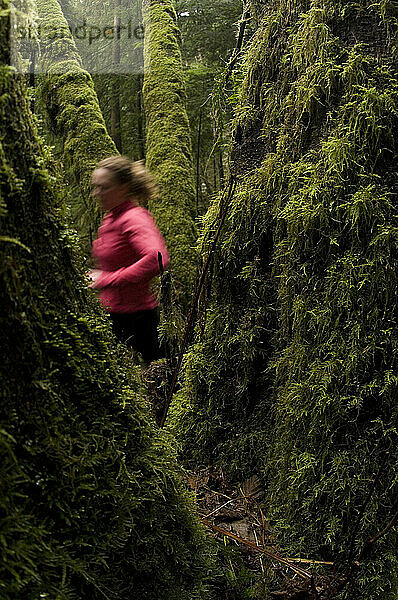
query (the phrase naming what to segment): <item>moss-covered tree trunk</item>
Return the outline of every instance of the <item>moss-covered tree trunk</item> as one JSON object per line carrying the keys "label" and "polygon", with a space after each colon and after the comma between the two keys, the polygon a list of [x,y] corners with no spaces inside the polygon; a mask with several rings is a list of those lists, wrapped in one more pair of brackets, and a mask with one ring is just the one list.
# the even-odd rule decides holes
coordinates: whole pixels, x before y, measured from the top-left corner
{"label": "moss-covered tree trunk", "polygon": [[[55,135],[62,141],[65,167],[72,173],[80,189],[84,207],[82,211],[82,229],[81,234],[85,236],[85,229],[93,229],[98,223],[98,210],[90,195],[91,174],[99,160],[117,153],[116,147],[106,128],[90,74],[82,68],[82,63],[67,22],[57,0],[38,0],[37,5],[42,33],[41,40],[41,50],[40,69],[44,74],[41,90],[50,125]],[[56,32],[55,36],[50,32]]]}
{"label": "moss-covered tree trunk", "polygon": [[121,23],[120,14],[120,8],[121,4],[120,0],[114,0],[114,31],[117,32],[113,40],[113,61],[112,59],[114,73],[112,79],[112,95],[111,118],[111,125],[112,137],[119,152],[122,152],[121,127],[120,96],[121,79],[120,76],[120,64],[121,54],[120,39],[119,35]]}
{"label": "moss-covered tree trunk", "polygon": [[195,211],[195,190],[190,133],[186,107],[185,87],[179,43],[179,31],[177,27],[174,1],[144,0],[143,4],[145,31],[145,71],[143,93],[146,118],[146,165],[155,176],[161,191],[161,197],[152,203],[150,207],[169,247],[172,260],[172,271],[182,303],[186,306],[189,301],[193,279],[195,275],[196,254],[195,250],[196,232],[194,221]]}
{"label": "moss-covered tree trunk", "polygon": [[[187,359],[186,380],[174,417],[184,436],[186,452],[196,461],[219,461],[236,476],[247,477],[250,472],[260,473],[266,482],[268,515],[274,524],[275,541],[289,552],[348,565],[359,557],[360,573],[350,578],[345,597],[394,600],[398,594],[397,529],[391,528],[363,553],[366,542],[384,529],[397,511],[398,483],[397,479],[398,305],[397,287],[398,257],[397,175],[398,127],[398,77],[396,59],[397,20],[395,2],[367,2],[278,0],[267,3],[254,2],[260,26],[248,51],[237,116],[232,161],[239,183],[215,257],[211,298],[202,312],[195,342]],[[216,226],[217,206],[212,206],[206,219],[204,239],[211,235]]]}
{"label": "moss-covered tree trunk", "polygon": [[166,439],[154,431],[133,375],[128,381],[111,342],[107,324],[96,315],[73,256],[73,243],[58,214],[62,204],[52,187],[24,92],[22,79],[9,67],[7,1],[1,0],[0,41],[0,296],[1,376],[0,431],[0,597],[5,600],[35,600],[42,598],[87,600],[139,598],[176,600],[201,600],[207,596],[204,578],[209,566],[205,541],[181,485],[173,455]]}

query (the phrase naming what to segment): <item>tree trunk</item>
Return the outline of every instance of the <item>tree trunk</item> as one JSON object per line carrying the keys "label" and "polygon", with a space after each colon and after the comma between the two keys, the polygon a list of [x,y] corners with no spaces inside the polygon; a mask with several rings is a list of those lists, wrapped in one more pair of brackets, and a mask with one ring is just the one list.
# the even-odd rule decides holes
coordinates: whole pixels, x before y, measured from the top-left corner
{"label": "tree trunk", "polygon": [[185,87],[174,4],[173,0],[145,0],[143,4],[145,29],[145,71],[143,93],[146,117],[146,159],[148,168],[155,176],[161,192],[161,199],[153,202],[150,207],[169,247],[172,260],[172,272],[179,291],[181,303],[186,307],[190,299],[197,257],[194,249],[196,238],[196,230],[194,222],[195,210],[195,185],[193,169],[190,132],[185,103]]}
{"label": "tree trunk", "polygon": [[73,173],[81,192],[84,205],[84,227],[80,234],[85,235],[92,227],[96,228],[99,215],[96,204],[91,198],[91,173],[100,159],[117,154],[116,146],[107,131],[90,74],[82,69],[81,61],[67,23],[56,0],[38,0],[37,7],[43,31],[57,31],[56,39],[42,38],[41,49],[41,69],[45,74],[42,90],[43,99],[53,131],[63,142],[65,167]]}
{"label": "tree trunk", "polygon": [[[215,257],[212,294],[203,335],[197,327],[196,343],[186,357],[185,388],[179,392],[179,431],[190,431],[189,444],[182,439],[184,453],[200,462],[216,461],[236,479],[260,473],[267,485],[265,506],[275,527],[275,541],[283,550],[325,560],[339,560],[351,575],[350,597],[394,600],[398,594],[397,583],[390,574],[397,571],[397,533],[387,527],[396,512],[397,485],[393,483],[398,457],[396,437],[397,357],[398,338],[396,213],[398,132],[398,80],[394,43],[395,22],[392,6],[369,3],[278,1],[265,5],[256,2],[260,26],[247,53],[247,67],[241,89],[231,167],[239,182]],[[210,239],[217,227],[217,205],[210,208],[203,237]],[[370,561],[365,555],[366,542],[385,530]],[[360,577],[354,578],[352,560],[361,560]]]}

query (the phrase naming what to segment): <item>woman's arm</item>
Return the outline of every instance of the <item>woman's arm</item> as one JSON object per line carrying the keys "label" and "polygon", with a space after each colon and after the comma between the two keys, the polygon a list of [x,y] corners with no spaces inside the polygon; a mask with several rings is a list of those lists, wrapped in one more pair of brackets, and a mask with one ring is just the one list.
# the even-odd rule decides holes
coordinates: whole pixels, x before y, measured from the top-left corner
{"label": "woman's arm", "polygon": [[90,286],[97,289],[109,286],[115,286],[127,283],[136,283],[149,281],[160,273],[159,260],[158,254],[161,253],[163,268],[167,268],[170,260],[166,245],[157,227],[149,213],[141,213],[137,214],[137,211],[129,211],[128,218],[122,227],[122,231],[134,251],[140,258],[135,262],[127,267],[123,267],[114,271],[101,271],[99,274],[95,272],[95,280]]}

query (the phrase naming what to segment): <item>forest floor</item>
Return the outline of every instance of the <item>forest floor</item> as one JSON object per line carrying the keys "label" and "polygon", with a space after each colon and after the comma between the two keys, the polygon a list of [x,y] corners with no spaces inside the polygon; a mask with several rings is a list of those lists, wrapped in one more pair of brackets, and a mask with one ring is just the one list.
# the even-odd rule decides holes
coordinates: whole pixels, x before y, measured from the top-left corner
{"label": "forest floor", "polygon": [[[226,600],[236,600],[247,597],[264,598],[271,600],[330,600],[336,597],[346,578],[335,572],[333,563],[286,557],[274,538],[273,530],[264,513],[264,486],[262,481],[255,475],[238,484],[229,482],[220,467],[208,466],[187,474],[187,486],[194,494],[198,515],[211,536],[222,543],[223,562],[231,590],[226,596]],[[143,374],[143,381],[147,391],[147,397],[157,424],[161,421],[167,401],[167,384],[171,375],[164,360],[150,364]],[[253,581],[258,591],[255,596],[245,595],[244,590],[253,587]]]}
{"label": "forest floor", "polygon": [[[264,485],[257,476],[253,476],[236,485],[231,485],[225,477],[221,467],[208,467],[187,476],[187,485],[194,492],[198,511],[199,518],[212,536],[235,549],[229,556],[225,566],[239,591],[250,579],[257,580],[257,593],[261,594],[260,588],[264,588],[264,598],[271,600],[323,600],[332,596],[325,594],[330,585],[330,577],[312,575],[309,562],[302,565],[300,559],[284,558],[273,537],[272,525],[265,518],[262,503],[264,495]],[[230,598],[241,597],[231,594]]]}

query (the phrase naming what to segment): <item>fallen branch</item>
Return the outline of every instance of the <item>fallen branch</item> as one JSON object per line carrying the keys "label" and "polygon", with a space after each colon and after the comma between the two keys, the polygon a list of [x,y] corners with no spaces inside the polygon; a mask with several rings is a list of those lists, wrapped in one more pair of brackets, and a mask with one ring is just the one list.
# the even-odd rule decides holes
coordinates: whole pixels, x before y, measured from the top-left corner
{"label": "fallen branch", "polygon": [[367,541],[364,546],[361,552],[360,557],[366,556],[370,552],[371,548],[378,540],[386,535],[395,525],[398,521],[398,510],[389,522],[385,528],[372,538]]}
{"label": "fallen branch", "polygon": [[312,559],[294,558],[288,558],[287,560],[290,562],[296,562],[306,564],[323,565],[330,566],[334,566],[335,564],[334,562],[330,561],[321,561]]}
{"label": "fallen branch", "polygon": [[302,569],[298,568],[293,564],[289,562],[289,560],[282,557],[271,551],[261,547],[254,543],[228,531],[221,528],[215,525],[204,519],[200,519],[202,523],[209,528],[226,537],[233,539],[257,552],[261,553],[265,555],[269,558],[283,564],[294,571],[298,575],[304,579],[308,579],[311,580],[312,575]]}

